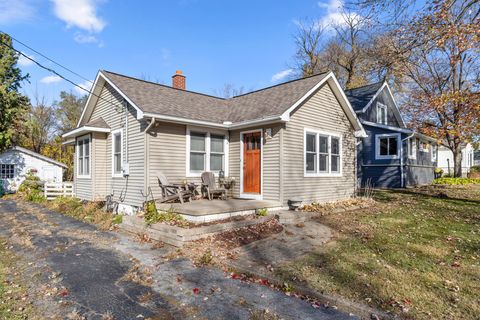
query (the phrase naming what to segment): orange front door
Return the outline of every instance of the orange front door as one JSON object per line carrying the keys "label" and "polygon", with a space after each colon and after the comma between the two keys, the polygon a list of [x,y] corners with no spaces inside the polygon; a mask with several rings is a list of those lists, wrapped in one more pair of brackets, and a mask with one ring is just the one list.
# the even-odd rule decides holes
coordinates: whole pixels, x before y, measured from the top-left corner
{"label": "orange front door", "polygon": [[243,193],[253,193],[260,194],[261,192],[261,132],[254,132],[252,133],[247,133],[243,134]]}

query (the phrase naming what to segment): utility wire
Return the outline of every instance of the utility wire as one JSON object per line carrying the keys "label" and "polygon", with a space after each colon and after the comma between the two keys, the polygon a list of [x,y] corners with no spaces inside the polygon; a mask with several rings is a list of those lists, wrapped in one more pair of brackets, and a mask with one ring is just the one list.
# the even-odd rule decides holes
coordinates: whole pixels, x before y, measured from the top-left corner
{"label": "utility wire", "polygon": [[8,36],[15,41],[32,51],[51,62],[62,68],[79,77],[93,84],[93,81],[92,81],[87,78],[68,68],[50,58],[38,51],[24,43],[10,35],[0,30],[0,34],[4,34]]}
{"label": "utility wire", "polygon": [[45,66],[40,63],[39,62],[20,51],[16,49],[7,43],[4,42],[0,40],[0,44],[5,46],[23,56],[34,63],[38,66],[56,75],[69,83],[82,90],[108,103],[113,106],[117,109],[119,107],[123,107],[122,105],[118,105],[114,103],[111,101],[107,100],[102,97],[83,87],[77,84],[73,81],[62,75],[55,70],[51,68]]}

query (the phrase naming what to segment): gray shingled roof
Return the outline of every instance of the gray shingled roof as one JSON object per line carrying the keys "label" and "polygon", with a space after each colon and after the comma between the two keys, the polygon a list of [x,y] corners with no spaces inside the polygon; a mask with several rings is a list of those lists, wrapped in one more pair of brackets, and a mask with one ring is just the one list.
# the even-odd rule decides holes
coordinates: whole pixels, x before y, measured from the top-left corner
{"label": "gray shingled roof", "polygon": [[290,107],[318,83],[327,74],[322,74],[303,79],[295,80],[228,99],[221,98],[185,90],[176,89],[171,87],[142,80],[106,71],[102,71],[133,103],[145,113],[150,113],[218,123],[226,121],[237,122],[259,119],[280,115]]}
{"label": "gray shingled roof", "polygon": [[355,111],[362,110],[369,102],[373,97],[378,90],[383,86],[383,82],[376,83],[344,91],[350,103]]}
{"label": "gray shingled roof", "polygon": [[110,129],[110,128],[106,122],[105,122],[103,118],[101,118],[101,117],[97,119],[89,122],[84,125],[85,126],[90,127],[101,128]]}

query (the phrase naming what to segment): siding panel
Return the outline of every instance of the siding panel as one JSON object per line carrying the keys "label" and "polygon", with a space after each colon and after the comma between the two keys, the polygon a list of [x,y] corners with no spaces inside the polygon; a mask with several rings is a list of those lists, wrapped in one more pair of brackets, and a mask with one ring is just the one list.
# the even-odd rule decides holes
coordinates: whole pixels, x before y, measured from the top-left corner
{"label": "siding panel", "polygon": [[[292,114],[290,122],[287,123],[283,138],[284,142],[283,149],[284,154],[283,163],[284,170],[283,183],[284,202],[292,198],[299,198],[306,202],[318,201],[325,202],[351,197],[355,192],[355,167],[356,151],[354,129],[327,83]],[[304,177],[304,128],[308,128],[327,131],[342,134],[342,177]]]}

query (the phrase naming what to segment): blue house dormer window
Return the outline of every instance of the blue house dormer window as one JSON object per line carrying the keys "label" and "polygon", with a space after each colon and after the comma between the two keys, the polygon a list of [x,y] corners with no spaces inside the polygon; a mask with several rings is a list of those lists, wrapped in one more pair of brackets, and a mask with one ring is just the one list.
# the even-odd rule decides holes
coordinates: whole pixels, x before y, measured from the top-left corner
{"label": "blue house dormer window", "polygon": [[387,117],[387,106],[384,105],[380,103],[377,103],[377,123],[386,125],[388,124]]}

